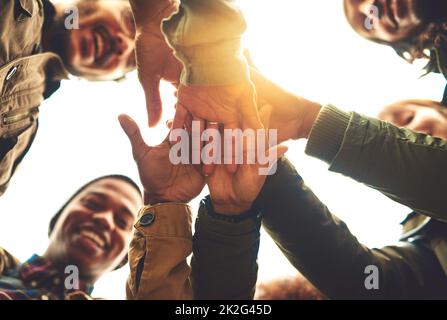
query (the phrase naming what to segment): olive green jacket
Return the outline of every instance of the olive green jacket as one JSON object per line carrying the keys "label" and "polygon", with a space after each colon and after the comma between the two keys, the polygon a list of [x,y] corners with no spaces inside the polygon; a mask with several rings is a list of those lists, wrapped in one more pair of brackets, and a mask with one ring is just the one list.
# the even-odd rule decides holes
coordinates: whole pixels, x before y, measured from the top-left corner
{"label": "olive green jacket", "polygon": [[[334,299],[447,299],[447,223],[432,223],[409,238],[382,248],[370,248],[360,243],[350,231],[345,223],[334,215],[330,211],[305,184],[290,162],[283,158],[279,161],[276,174],[268,177],[264,187],[254,205],[256,209],[262,213],[263,226],[290,262],[319,289],[329,298]],[[365,285],[369,273],[367,272],[370,267],[377,268],[377,288],[372,290]],[[359,215],[363,208],[359,207]]]}
{"label": "olive green jacket", "polygon": [[60,80],[68,77],[60,57],[52,53],[42,53],[42,30],[47,13],[47,8],[51,8],[51,4],[46,0],[0,0],[0,195],[3,194],[17,166],[25,155],[31,145],[37,129],[38,108],[44,99],[50,96],[58,87]]}

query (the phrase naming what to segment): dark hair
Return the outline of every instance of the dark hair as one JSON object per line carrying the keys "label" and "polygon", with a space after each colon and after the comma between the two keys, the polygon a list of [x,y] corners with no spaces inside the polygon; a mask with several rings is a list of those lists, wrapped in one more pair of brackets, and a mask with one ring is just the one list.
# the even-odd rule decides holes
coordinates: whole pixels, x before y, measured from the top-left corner
{"label": "dark hair", "polygon": [[431,72],[443,73],[447,77],[443,70],[447,68],[447,61],[444,60],[447,58],[447,23],[430,23],[425,28],[425,29],[416,36],[400,41],[396,43],[388,44],[390,46],[394,49],[399,56],[411,63],[417,59],[424,58],[428,58],[429,60],[428,64],[424,68],[427,74]]}
{"label": "dark hair", "polygon": [[122,175],[107,175],[95,179],[91,181],[84,185],[80,188],[72,195],[52,218],[50,221],[49,225],[48,234],[50,236],[59,218],[65,209],[68,205],[68,204],[72,202],[74,198],[88,187],[93,184],[101,180],[108,179],[115,179],[120,180],[126,182],[135,188],[139,193],[141,196],[141,191],[137,184],[131,179],[129,177]]}
{"label": "dark hair", "polygon": [[[430,60],[424,68],[425,72],[424,76],[432,72],[441,73],[447,78],[447,29],[446,16],[447,2],[437,1],[438,0],[429,1],[425,0],[416,2],[417,9],[425,22],[414,34],[402,40],[392,43],[378,39],[368,39],[372,42],[392,47],[399,56],[410,63],[418,59],[427,58]],[[344,8],[345,16],[348,16],[347,2],[344,0]]]}

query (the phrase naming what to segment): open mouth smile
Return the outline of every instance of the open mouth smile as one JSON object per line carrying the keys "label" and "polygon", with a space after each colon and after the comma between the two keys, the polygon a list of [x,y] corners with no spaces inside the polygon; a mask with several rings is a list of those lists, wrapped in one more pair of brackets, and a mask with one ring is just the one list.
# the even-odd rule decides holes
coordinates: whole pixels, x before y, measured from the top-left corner
{"label": "open mouth smile", "polygon": [[93,32],[94,56],[94,63],[97,65],[102,66],[106,66],[113,56],[115,52],[115,41],[112,37],[107,29],[107,28],[100,26],[93,29],[92,34]]}

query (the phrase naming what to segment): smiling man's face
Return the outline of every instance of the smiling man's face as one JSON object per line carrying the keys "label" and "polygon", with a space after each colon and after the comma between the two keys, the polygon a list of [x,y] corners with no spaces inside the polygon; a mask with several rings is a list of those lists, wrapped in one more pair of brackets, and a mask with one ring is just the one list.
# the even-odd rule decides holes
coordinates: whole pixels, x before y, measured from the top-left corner
{"label": "smiling man's face", "polygon": [[[56,4],[57,15],[55,23],[51,26],[46,42],[49,49],[60,55],[70,73],[89,80],[114,80],[122,77],[128,72],[135,69],[136,65],[135,58],[135,28],[133,16],[128,1],[118,0],[79,0],[72,3]],[[66,21],[73,22],[69,14],[73,14],[74,6],[79,14],[78,29],[66,29]]]}
{"label": "smiling man's face", "polygon": [[60,264],[78,266],[83,276],[88,279],[96,279],[104,273],[117,267],[126,255],[131,238],[132,230],[138,209],[142,202],[139,192],[130,184],[122,180],[111,178],[106,178],[93,183],[76,196],[65,208],[57,222],[51,235],[49,249],[46,251],[51,253],[52,258]]}

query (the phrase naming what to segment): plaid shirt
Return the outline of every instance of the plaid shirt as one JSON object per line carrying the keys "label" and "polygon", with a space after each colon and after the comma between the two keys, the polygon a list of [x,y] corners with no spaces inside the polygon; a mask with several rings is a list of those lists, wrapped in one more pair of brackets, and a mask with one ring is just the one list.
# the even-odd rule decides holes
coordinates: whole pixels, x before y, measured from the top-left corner
{"label": "plaid shirt", "polygon": [[91,299],[90,295],[94,287],[79,280],[79,290],[69,290],[65,288],[65,282],[66,276],[63,271],[57,268],[48,260],[35,254],[29,260],[22,264],[6,251],[0,248],[0,300],[87,300]]}

